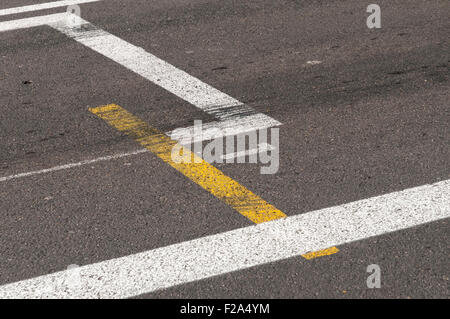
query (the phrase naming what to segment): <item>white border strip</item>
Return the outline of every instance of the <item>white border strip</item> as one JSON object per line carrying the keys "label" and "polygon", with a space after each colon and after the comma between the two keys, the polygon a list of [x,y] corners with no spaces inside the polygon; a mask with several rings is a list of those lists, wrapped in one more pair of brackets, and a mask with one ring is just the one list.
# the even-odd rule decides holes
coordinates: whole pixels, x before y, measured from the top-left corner
{"label": "white border strip", "polygon": [[181,243],[128,256],[101,262],[14,283],[0,286],[0,298],[127,298],[215,276],[293,257],[310,252],[412,227],[450,217],[450,179],[430,185],[426,185],[368,199],[298,215]]}
{"label": "white border strip", "polygon": [[63,1],[58,1],[46,3],[31,5],[24,6],[12,8],[2,9],[0,11],[0,16],[2,16],[22,13],[41,10],[49,9],[66,6],[88,3],[101,1],[103,0],[65,0]]}

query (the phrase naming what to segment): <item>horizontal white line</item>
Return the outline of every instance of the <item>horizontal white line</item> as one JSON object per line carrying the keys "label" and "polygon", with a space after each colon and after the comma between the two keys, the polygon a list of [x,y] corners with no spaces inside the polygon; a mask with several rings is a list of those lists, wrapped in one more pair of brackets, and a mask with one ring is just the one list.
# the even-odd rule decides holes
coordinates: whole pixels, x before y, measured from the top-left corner
{"label": "horizontal white line", "polygon": [[8,21],[0,22],[0,32],[12,31],[13,30],[22,29],[40,26],[59,22],[63,20],[68,19],[67,13],[57,13],[59,14],[54,14],[42,16],[20,19]]}
{"label": "horizontal white line", "polygon": [[[217,138],[218,130],[225,136],[234,135],[281,125],[280,122],[264,114],[256,112],[248,106],[219,91],[147,52],[100,29],[96,28],[84,20],[78,19],[89,31],[66,26],[71,14],[63,13],[21,19],[4,22],[0,22],[0,32],[46,25],[50,25],[88,47],[109,58],[150,80],[214,116],[220,121],[213,122],[204,124],[201,132],[197,133],[192,126],[187,128],[192,137],[193,143]],[[52,168],[9,176],[0,178],[0,182],[17,178],[41,174],[84,165],[79,163],[62,165]],[[178,135],[168,131],[166,134],[176,140],[182,140],[184,135]],[[102,157],[92,161],[103,161]]]}
{"label": "horizontal white line", "polygon": [[[164,133],[168,136],[177,141],[182,142],[188,140],[192,143],[210,140],[214,138],[218,138],[217,134],[218,130],[223,133],[223,136],[235,135],[266,128],[277,125],[275,122],[265,121],[260,121],[260,113],[243,119],[234,120],[228,120],[220,122],[203,123],[201,132],[196,132],[192,126],[179,131],[187,134],[177,134],[177,131],[171,131]],[[135,155],[147,152],[146,148],[133,152],[114,155],[101,157],[89,160],[84,160],[79,162],[60,165],[53,167],[44,169],[21,173],[4,177],[0,177],[0,182],[4,182],[12,180],[31,176],[59,171],[73,168],[98,162],[112,160]],[[224,156],[231,156],[231,158],[235,158],[235,153],[231,154],[225,154]],[[266,149],[259,149],[258,152],[264,151]]]}
{"label": "horizontal white line", "polygon": [[[202,125],[203,132],[194,134],[194,126],[185,128],[186,132],[190,132],[187,135],[177,134],[173,131],[167,132],[165,134],[178,142],[186,141],[188,136],[191,143],[209,140],[220,137],[215,134],[219,129],[226,136],[239,134],[269,127],[276,123],[266,122],[252,121],[253,116],[249,116],[249,119],[240,121],[235,121],[229,120],[221,122],[216,122],[206,123]],[[4,182],[21,178],[64,170],[82,166],[98,162],[112,160],[135,155],[147,152],[146,148],[133,152],[101,157],[89,160],[84,160],[79,162],[60,165],[53,167],[44,169],[21,173],[4,177],[0,177],[0,182]],[[225,154],[223,158],[228,157],[234,158],[237,155],[234,153],[230,154]],[[254,151],[261,152],[267,150],[264,147]],[[269,147],[273,147],[270,144]]]}
{"label": "horizontal white line", "polygon": [[54,27],[71,38],[138,74],[161,87],[201,109],[206,109],[214,105],[226,107],[241,105],[242,103],[223,93],[215,89],[194,77],[149,53],[143,49],[127,42],[103,30],[97,29],[84,20],[81,23],[88,26],[92,26],[93,30],[87,26],[87,30],[77,30],[62,24],[56,24]]}
{"label": "horizontal white line", "polygon": [[102,1],[103,0],[66,0],[62,1],[58,1],[39,4],[23,6],[19,7],[3,9],[0,10],[0,16],[22,13],[40,10],[50,9],[64,6],[68,6],[78,4],[79,4]]}
{"label": "horizontal white line", "polygon": [[[136,73],[216,118],[218,121],[237,120],[256,115],[261,122],[266,121],[280,125],[281,123],[264,114],[258,113],[252,108],[207,84],[144,50],[92,25],[88,22],[72,14],[66,13],[59,13],[50,15],[0,22],[0,32],[39,26],[48,25],[56,29],[89,48]],[[70,26],[74,21],[78,21],[76,26]]]}
{"label": "horizontal white line", "polygon": [[75,277],[72,269],[9,284],[0,287],[0,298],[123,298],[135,296],[178,285],[289,258],[310,252],[404,229],[450,217],[450,179],[430,185],[426,185],[338,206],[289,217],[284,219],[260,224],[119,258],[79,267]]}
{"label": "horizontal white line", "polygon": [[48,25],[56,29],[84,45],[147,79],[216,118],[220,122],[225,122],[219,125],[231,131],[225,135],[232,135],[240,133],[237,129],[242,128],[246,132],[251,125],[256,128],[265,128],[282,125],[280,122],[264,114],[256,112],[254,109],[209,85],[138,47],[131,44],[103,30],[97,28],[88,22],[78,17],[75,18],[81,26],[73,27],[69,26],[71,19],[74,15],[67,13],[59,13],[50,15],[0,22],[0,32],[39,26]]}
{"label": "horizontal white line", "polygon": [[39,170],[22,173],[8,176],[0,178],[0,182],[3,182],[15,179],[48,173],[69,169],[85,165],[87,165],[99,162],[117,159],[147,152],[146,148],[132,152],[119,154],[108,156],[100,157],[95,159],[89,160],[84,160],[79,162],[62,165],[57,166],[50,168]]}

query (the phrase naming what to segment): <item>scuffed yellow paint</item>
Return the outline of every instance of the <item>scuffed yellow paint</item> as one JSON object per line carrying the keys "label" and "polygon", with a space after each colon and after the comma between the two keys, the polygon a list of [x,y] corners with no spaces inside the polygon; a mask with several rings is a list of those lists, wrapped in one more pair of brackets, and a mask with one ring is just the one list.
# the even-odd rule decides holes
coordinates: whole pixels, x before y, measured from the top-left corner
{"label": "scuffed yellow paint", "polygon": [[313,252],[310,252],[306,254],[304,254],[301,256],[309,260],[315,258],[330,255],[339,252],[339,249],[336,247],[331,247],[329,248]]}
{"label": "scuffed yellow paint", "polygon": [[224,202],[255,223],[261,223],[287,217],[284,213],[229,177],[225,175],[219,170],[189,150],[183,148],[184,155],[189,154],[192,160],[188,163],[184,162],[180,163],[175,162],[172,158],[172,149],[177,146],[177,142],[171,139],[163,133],[150,126],[118,105],[113,104],[89,109],[90,111],[107,122],[111,126],[128,135],[157,156],[197,184]]}

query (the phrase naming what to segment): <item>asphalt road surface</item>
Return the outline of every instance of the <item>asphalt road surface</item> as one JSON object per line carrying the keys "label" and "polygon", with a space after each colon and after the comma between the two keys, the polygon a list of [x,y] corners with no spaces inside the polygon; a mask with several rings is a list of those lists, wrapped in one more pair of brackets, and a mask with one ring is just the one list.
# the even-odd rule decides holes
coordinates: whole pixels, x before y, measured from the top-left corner
{"label": "asphalt road surface", "polygon": [[[369,1],[299,0],[118,0],[78,1],[81,19],[70,25],[65,1],[53,8],[45,5],[48,1],[2,0],[0,4],[0,241],[0,297],[235,298],[449,298],[450,137],[450,2],[446,0],[376,0],[381,10],[381,28],[367,28]],[[172,140],[161,133],[192,126],[196,119],[236,134],[248,127],[270,130],[270,144],[276,146],[276,126],[279,130],[279,167],[274,174],[261,174],[262,163],[203,163],[178,166],[166,154]],[[378,270],[368,272],[368,265],[378,265]],[[367,287],[379,280],[380,288]]]}

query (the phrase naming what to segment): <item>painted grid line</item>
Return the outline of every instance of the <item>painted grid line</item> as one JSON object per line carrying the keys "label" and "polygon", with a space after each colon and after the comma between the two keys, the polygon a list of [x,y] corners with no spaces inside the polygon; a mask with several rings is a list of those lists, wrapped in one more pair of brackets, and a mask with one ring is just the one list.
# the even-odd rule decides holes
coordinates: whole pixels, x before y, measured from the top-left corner
{"label": "painted grid line", "polygon": [[[280,122],[264,114],[259,113],[249,106],[220,91],[146,51],[115,36],[103,30],[96,27],[85,20],[78,18],[80,24],[77,28],[68,26],[66,20],[62,20],[55,23],[49,23],[49,25],[85,46],[123,66],[198,108],[217,119],[217,122],[213,122],[204,130],[218,129],[225,133],[223,136],[231,135],[278,126]],[[210,135],[207,131],[201,134],[205,141]]]}
{"label": "painted grid line", "polygon": [[[249,106],[218,90],[146,51],[111,34],[70,13],[58,13],[54,14],[8,21],[0,22],[0,32],[16,30],[45,25],[51,26],[71,38],[102,55],[120,64],[133,72],[138,74],[150,81],[216,118],[217,121],[205,124],[202,133],[193,135],[193,142],[211,139],[217,136],[218,129],[225,136],[234,135],[279,126],[280,122],[265,114],[259,113]],[[80,25],[74,27],[70,25],[74,18]],[[187,128],[193,131],[193,127]]]}

